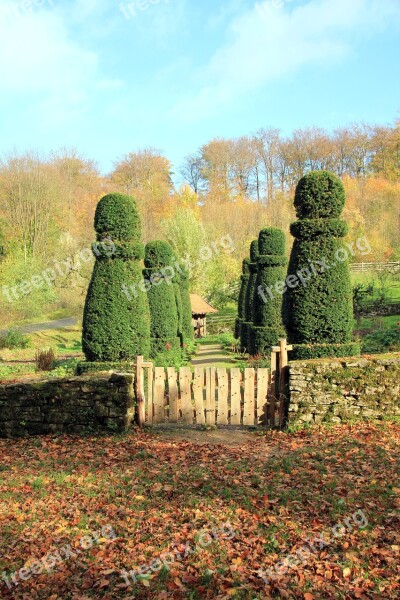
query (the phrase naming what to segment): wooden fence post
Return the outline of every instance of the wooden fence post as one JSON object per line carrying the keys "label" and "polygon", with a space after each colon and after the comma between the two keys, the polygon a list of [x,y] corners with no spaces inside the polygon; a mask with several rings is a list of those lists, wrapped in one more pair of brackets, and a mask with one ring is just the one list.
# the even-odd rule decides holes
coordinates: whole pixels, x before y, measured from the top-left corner
{"label": "wooden fence post", "polygon": [[287,397],[288,369],[288,351],[293,350],[293,346],[287,346],[287,339],[280,339],[279,367],[279,426],[283,427],[285,419],[285,409]]}
{"label": "wooden fence post", "polygon": [[137,356],[136,365],[135,390],[136,401],[137,405],[136,410],[136,422],[139,427],[143,429],[145,422],[145,408],[144,387],[143,368],[144,360],[143,356]]}

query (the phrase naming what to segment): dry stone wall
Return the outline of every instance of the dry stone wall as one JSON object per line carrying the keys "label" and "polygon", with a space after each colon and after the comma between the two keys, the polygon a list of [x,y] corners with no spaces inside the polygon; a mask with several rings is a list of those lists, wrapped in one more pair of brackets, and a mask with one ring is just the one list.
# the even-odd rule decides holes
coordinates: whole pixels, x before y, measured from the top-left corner
{"label": "dry stone wall", "polygon": [[97,374],[91,376],[75,377],[67,379],[56,379],[25,383],[17,383],[0,386],[0,437],[10,437],[39,434],[60,433],[123,432],[129,427],[134,415],[134,396],[133,375],[107,374]]}
{"label": "dry stone wall", "polygon": [[330,422],[339,423],[355,418],[380,418],[400,416],[400,355],[395,354],[391,357],[376,357],[372,358],[296,361],[289,364],[289,388],[290,392],[289,423],[314,423]]}

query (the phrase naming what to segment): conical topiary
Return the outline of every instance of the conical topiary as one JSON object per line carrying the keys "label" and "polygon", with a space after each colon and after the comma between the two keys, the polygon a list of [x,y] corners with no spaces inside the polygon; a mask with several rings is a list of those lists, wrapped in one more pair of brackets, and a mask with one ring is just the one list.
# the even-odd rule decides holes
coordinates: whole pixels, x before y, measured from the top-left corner
{"label": "conical topiary", "polygon": [[271,227],[263,229],[259,234],[258,247],[259,251],[257,276],[254,297],[254,325],[252,329],[252,338],[253,342],[252,351],[253,355],[265,355],[270,354],[272,346],[276,345],[281,337],[285,335],[282,319],[282,293],[277,292],[276,285],[282,283],[283,288],[286,272],[287,259],[285,255],[285,236],[283,230]]}
{"label": "conical topiary", "polygon": [[194,328],[192,320],[192,312],[190,296],[189,279],[189,275],[187,271],[181,270],[180,275],[180,286],[182,309],[182,325],[181,325],[183,340],[183,344],[187,346],[191,349],[194,342]]}
{"label": "conical topiary", "polygon": [[244,320],[245,316],[245,304],[248,284],[250,276],[250,272],[249,265],[251,259],[247,258],[243,260],[242,267],[242,274],[240,278],[240,288],[238,300],[238,316],[235,323],[235,338],[241,339],[241,333],[242,324]]}
{"label": "conical topiary", "polygon": [[292,224],[291,232],[295,239],[291,255],[288,273],[288,286],[284,304],[284,319],[288,333],[289,341],[297,345],[292,355],[293,358],[308,358],[330,356],[341,356],[359,353],[359,346],[351,342],[353,323],[352,292],[348,264],[348,254],[341,241],[348,231],[348,225],[340,219],[345,202],[345,192],[342,182],[335,175],[325,171],[316,171],[308,174],[299,181],[296,191],[294,203],[299,220]]}
{"label": "conical topiary", "polygon": [[129,196],[113,193],[102,198],[97,206],[94,223],[98,242],[108,241],[103,246],[96,244],[96,260],[84,307],[82,345],[87,360],[93,362],[113,362],[132,359],[139,355],[149,356],[150,348],[150,316],[147,295],[145,291],[142,269],[142,262],[144,255],[144,247],[141,241],[141,226],[135,200]]}
{"label": "conical topiary", "polygon": [[180,349],[180,339],[178,335],[178,318],[174,286],[171,275],[172,274],[173,250],[167,241],[152,241],[147,244],[145,250],[145,263],[144,276],[151,284],[148,291],[148,297],[151,321],[151,356],[155,357],[159,352],[164,352],[168,349]]}
{"label": "conical topiary", "polygon": [[245,304],[245,319],[242,327],[244,330],[244,338],[247,342],[246,347],[247,352],[251,355],[254,355],[254,341],[253,336],[254,314],[254,297],[256,289],[257,271],[258,259],[259,255],[258,240],[253,240],[250,245],[250,255],[249,270],[250,272],[249,281],[246,293]]}

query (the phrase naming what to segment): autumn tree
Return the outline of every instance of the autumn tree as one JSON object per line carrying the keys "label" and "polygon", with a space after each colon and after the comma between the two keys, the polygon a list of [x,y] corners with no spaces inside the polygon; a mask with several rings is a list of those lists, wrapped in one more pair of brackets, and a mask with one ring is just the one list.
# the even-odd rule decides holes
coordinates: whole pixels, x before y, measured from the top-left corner
{"label": "autumn tree", "polygon": [[134,196],[137,200],[139,210],[142,218],[144,233],[146,239],[150,236],[154,236],[154,225],[165,213],[173,190],[171,162],[154,149],[146,149],[136,152],[131,152],[117,162],[111,175],[111,180],[116,188]]}

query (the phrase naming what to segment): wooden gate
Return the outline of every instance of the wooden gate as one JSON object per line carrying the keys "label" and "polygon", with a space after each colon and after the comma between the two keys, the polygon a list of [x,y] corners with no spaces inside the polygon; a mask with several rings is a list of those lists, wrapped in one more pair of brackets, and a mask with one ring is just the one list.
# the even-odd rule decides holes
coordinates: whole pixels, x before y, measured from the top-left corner
{"label": "wooden gate", "polygon": [[136,421],[139,426],[155,424],[172,424],[214,426],[258,426],[281,427],[286,423],[288,403],[287,381],[288,359],[288,351],[293,349],[286,344],[286,340],[280,340],[280,346],[272,347],[271,368],[246,368],[242,370],[238,368],[183,367],[177,370],[173,367],[155,367],[152,363],[143,361],[143,357],[138,357],[136,365],[136,394],[137,402]]}

